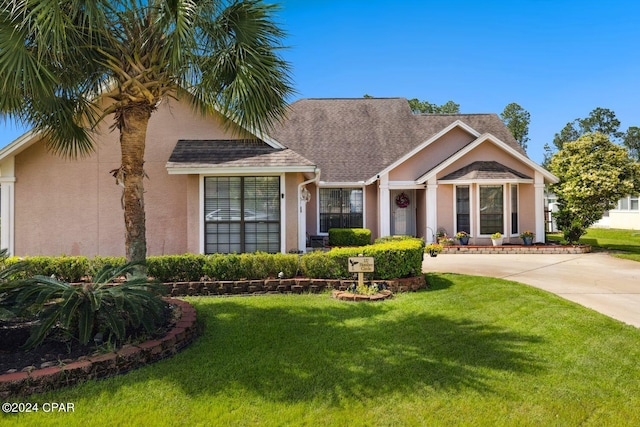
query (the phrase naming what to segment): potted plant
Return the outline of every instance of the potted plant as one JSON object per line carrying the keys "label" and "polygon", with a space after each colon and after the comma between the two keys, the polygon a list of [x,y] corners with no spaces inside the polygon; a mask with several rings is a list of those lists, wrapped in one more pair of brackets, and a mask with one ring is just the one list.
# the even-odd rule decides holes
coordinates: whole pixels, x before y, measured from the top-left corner
{"label": "potted plant", "polygon": [[459,241],[461,245],[468,245],[469,241],[469,235],[467,232],[463,231],[459,231],[455,236],[458,241]]}
{"label": "potted plant", "polygon": [[443,246],[440,244],[434,243],[430,243],[432,244],[427,244],[425,247],[425,252],[429,253],[430,257],[435,257],[443,250]]}
{"label": "potted plant", "polygon": [[520,238],[522,239],[525,246],[530,246],[533,244],[533,240],[536,234],[532,232],[527,230],[520,234]]}
{"label": "potted plant", "polygon": [[503,237],[501,233],[500,232],[496,232],[491,235],[492,242],[493,246],[501,246],[503,243]]}

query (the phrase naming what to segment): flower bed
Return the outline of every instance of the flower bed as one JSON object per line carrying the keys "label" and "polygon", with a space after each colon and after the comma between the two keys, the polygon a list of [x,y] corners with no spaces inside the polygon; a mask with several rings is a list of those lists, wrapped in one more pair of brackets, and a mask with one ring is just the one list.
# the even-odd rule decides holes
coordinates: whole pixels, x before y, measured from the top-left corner
{"label": "flower bed", "polygon": [[177,305],[181,311],[181,318],[172,329],[162,338],[135,345],[127,345],[113,352],[103,354],[96,356],[86,356],[66,365],[36,369],[0,375],[0,398],[23,396],[57,389],[94,379],[104,378],[124,373],[175,354],[188,345],[197,337],[196,316],[195,309],[187,302],[169,298],[167,302]]}

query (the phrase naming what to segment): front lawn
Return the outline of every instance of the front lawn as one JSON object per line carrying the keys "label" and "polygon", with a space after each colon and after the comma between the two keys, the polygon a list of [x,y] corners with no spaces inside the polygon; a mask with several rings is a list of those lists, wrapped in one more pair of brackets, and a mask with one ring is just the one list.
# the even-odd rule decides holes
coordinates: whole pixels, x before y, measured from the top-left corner
{"label": "front lawn", "polygon": [[[640,230],[605,229],[603,228],[590,228],[585,235],[581,237],[579,243],[591,245],[593,248],[611,251],[615,251],[614,255],[620,258],[631,259],[631,260],[640,261]],[[562,234],[547,234],[548,240],[558,241],[562,241]]]}
{"label": "front lawn", "polygon": [[143,425],[239,425],[295,426],[422,425],[565,425],[640,425],[640,330],[535,288],[496,279],[447,274],[429,274],[430,291],[397,295],[394,299],[376,303],[353,303],[334,300],[326,294],[220,298],[190,297],[205,327],[203,336],[177,356],[115,378],[14,401],[25,402],[73,402],[75,413],[36,413],[0,416],[0,425]]}

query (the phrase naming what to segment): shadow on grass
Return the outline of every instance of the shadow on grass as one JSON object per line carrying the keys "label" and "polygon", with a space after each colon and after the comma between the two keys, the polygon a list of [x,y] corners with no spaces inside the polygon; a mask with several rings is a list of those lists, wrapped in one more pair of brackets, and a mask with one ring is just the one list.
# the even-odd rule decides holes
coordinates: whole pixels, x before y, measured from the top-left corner
{"label": "shadow on grass", "polygon": [[584,237],[580,239],[580,243],[591,245],[595,250],[602,251],[619,251],[631,253],[640,254],[640,246],[636,245],[629,245],[613,243],[599,243],[599,240],[596,238],[584,238]]}
{"label": "shadow on grass", "polygon": [[362,304],[302,299],[298,302],[284,299],[262,307],[231,299],[217,300],[204,300],[198,305],[198,315],[205,323],[205,331],[202,337],[181,355],[146,374],[180,385],[186,394],[224,396],[235,392],[243,395],[255,393],[268,400],[283,402],[311,401],[317,399],[329,400],[336,404],[348,396],[373,397],[397,392],[408,393],[427,388],[442,389],[470,388],[491,392],[490,380],[496,372],[533,374],[544,369],[543,365],[532,357],[531,346],[543,342],[539,336],[529,336],[470,320],[455,321],[442,316],[430,314],[418,304],[405,305],[396,300],[391,303]]}

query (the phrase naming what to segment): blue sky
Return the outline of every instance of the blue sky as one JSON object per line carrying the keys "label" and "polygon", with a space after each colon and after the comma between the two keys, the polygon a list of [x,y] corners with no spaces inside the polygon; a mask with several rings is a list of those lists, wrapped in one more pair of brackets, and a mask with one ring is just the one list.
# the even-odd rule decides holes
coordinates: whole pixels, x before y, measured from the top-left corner
{"label": "blue sky", "polygon": [[[596,107],[610,108],[622,122],[621,130],[640,125],[640,56],[637,51],[640,40],[640,1],[573,1],[551,0],[505,1],[411,1],[281,0],[278,21],[289,34],[284,43],[290,47],[282,53],[293,67],[293,81],[298,94],[293,99],[312,97],[361,97],[365,94],[381,97],[398,97],[416,98],[439,104],[452,100],[460,104],[462,113],[500,113],[508,103],[516,102],[531,113],[528,154],[535,161],[542,161],[543,148],[566,123],[578,117],[585,117]],[[0,146],[4,146],[25,131],[7,123],[1,124]]]}

